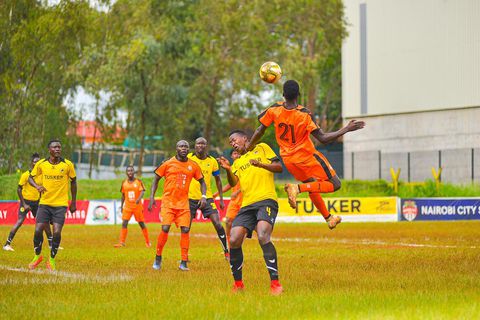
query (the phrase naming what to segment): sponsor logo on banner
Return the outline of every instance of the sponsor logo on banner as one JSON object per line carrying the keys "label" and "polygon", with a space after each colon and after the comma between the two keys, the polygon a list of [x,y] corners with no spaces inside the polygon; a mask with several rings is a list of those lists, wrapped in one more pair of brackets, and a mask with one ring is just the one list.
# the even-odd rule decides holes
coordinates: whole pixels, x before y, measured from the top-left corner
{"label": "sponsor logo on banner", "polygon": [[90,202],[90,204],[86,220],[85,219],[85,224],[90,225],[97,225],[114,224],[114,219],[115,201],[109,200],[95,200]]}
{"label": "sponsor logo on banner", "polygon": [[[414,199],[406,199],[402,200],[402,212],[401,219],[409,221],[416,220],[475,220],[480,219],[480,198],[418,198]],[[414,212],[416,216],[412,216]],[[404,212],[407,211],[407,216]],[[414,205],[415,210],[412,209]]]}
{"label": "sponsor logo on banner", "polygon": [[404,202],[402,206],[402,214],[405,219],[409,221],[413,221],[416,218],[418,213],[418,209],[414,200],[409,200]]}
{"label": "sponsor logo on banner", "polygon": [[[357,198],[324,198],[325,203],[329,212],[336,215],[341,215],[344,222],[391,221],[398,221],[397,203],[398,197],[359,197]],[[278,221],[293,222],[321,222],[325,220],[309,198],[297,198],[297,209],[292,209],[288,203],[288,199],[278,199],[279,209]]]}
{"label": "sponsor logo on banner", "polygon": [[[397,197],[367,197],[365,198],[324,198],[328,211],[333,214],[346,215],[379,214],[397,214]],[[288,199],[278,199],[281,215],[286,216],[294,216],[317,215],[321,214],[309,198],[297,198],[297,209],[292,209],[288,203]]]}
{"label": "sponsor logo on banner", "polygon": [[99,205],[93,209],[93,219],[94,221],[99,220],[109,220],[109,212],[108,208],[103,205]]}

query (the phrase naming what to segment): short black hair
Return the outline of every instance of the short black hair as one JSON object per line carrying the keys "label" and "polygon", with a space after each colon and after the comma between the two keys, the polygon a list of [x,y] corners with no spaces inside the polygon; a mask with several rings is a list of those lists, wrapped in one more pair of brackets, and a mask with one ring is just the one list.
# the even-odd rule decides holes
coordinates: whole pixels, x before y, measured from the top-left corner
{"label": "short black hair", "polygon": [[39,154],[35,152],[35,153],[32,154],[31,158],[32,162],[35,158],[40,158],[40,155]]}
{"label": "short black hair", "polygon": [[60,143],[62,142],[58,139],[53,139],[49,141],[47,147],[48,145],[48,149],[50,147],[52,143],[56,142]]}
{"label": "short black hair", "polygon": [[283,97],[284,95],[285,99],[290,100],[296,99],[299,95],[300,94],[299,85],[295,80],[288,80],[284,83],[283,88]]}
{"label": "short black hair", "polygon": [[234,129],[236,130],[232,130],[229,134],[229,137],[234,134],[240,134],[240,135],[248,137],[248,136],[245,131],[238,129]]}
{"label": "short black hair", "polygon": [[126,166],[126,170],[131,167],[131,168],[135,169],[133,165],[131,164]]}

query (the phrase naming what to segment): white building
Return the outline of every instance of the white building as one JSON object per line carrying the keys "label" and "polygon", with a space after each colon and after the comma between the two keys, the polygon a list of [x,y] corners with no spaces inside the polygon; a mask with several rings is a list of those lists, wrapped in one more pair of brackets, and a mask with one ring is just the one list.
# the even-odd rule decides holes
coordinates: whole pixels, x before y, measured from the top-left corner
{"label": "white building", "polygon": [[344,0],[348,34],[342,49],[343,87],[343,116],[345,120],[362,119],[368,124],[362,131],[347,134],[344,139],[344,171],[346,179],[390,179],[389,168],[402,169],[401,180],[421,181],[432,178],[431,168],[443,167],[442,181],[467,183],[480,180],[480,0]]}

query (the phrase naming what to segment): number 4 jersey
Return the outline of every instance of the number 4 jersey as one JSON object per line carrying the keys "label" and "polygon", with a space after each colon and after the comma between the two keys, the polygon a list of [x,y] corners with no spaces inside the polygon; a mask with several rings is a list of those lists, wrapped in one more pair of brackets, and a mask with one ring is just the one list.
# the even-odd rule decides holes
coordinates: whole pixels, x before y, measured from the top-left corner
{"label": "number 4 jersey", "polygon": [[289,109],[285,108],[285,102],[277,102],[261,113],[258,117],[259,122],[268,128],[273,122],[275,129],[276,140],[280,148],[280,155],[285,162],[287,157],[289,162],[293,162],[297,159],[301,161],[306,157],[311,157],[316,151],[313,143],[310,138],[310,133],[318,128],[312,117],[308,109],[300,105],[293,109]]}

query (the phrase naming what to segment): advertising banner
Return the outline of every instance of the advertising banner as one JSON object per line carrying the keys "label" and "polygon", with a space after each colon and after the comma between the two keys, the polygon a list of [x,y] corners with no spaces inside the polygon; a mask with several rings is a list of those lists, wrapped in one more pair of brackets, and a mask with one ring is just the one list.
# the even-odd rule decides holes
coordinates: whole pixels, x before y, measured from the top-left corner
{"label": "advertising banner", "polygon": [[[11,225],[15,224],[18,218],[19,201],[7,201],[5,202],[0,202],[0,225]],[[73,213],[68,212],[67,210],[65,224],[84,224],[87,214],[88,209],[89,201],[77,201],[77,210]],[[33,215],[29,212],[23,224],[36,224]]]}
{"label": "advertising banner", "polygon": [[399,217],[402,221],[437,220],[476,220],[480,219],[480,198],[416,198],[412,199],[402,199]]}
{"label": "advertising banner", "polygon": [[[353,197],[351,198],[324,198],[327,208],[331,214],[340,215],[345,222],[389,221],[397,221],[397,205],[398,197]],[[279,199],[279,213],[277,221],[294,222],[312,222],[325,221],[320,213],[315,207],[309,198],[297,198],[297,209],[292,209],[288,203],[288,199]]]}

